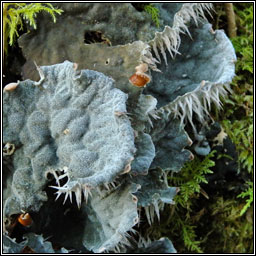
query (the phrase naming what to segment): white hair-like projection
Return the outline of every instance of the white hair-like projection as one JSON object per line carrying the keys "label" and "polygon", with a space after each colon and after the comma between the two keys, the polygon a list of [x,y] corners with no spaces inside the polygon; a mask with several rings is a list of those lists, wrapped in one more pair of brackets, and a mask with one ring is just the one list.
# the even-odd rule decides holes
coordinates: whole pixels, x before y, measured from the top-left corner
{"label": "white hair-like projection", "polygon": [[172,102],[166,106],[159,110],[161,111],[165,111],[169,114],[173,113],[174,117],[178,117],[182,125],[187,119],[195,132],[196,130],[193,121],[193,114],[202,124],[205,120],[205,116],[210,116],[209,112],[211,109],[211,103],[212,101],[219,110],[222,106],[221,97],[225,97],[229,92],[231,93],[232,91],[229,84],[219,84],[213,85],[209,82],[208,85],[205,85],[205,81],[202,81],[201,86],[194,91],[184,94],[186,95],[179,96]]}

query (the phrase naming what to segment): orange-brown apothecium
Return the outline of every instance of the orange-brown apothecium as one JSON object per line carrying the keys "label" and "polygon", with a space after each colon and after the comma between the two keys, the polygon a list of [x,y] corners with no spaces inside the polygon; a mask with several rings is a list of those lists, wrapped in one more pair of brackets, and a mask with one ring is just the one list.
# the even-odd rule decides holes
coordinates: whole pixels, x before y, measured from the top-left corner
{"label": "orange-brown apothecium", "polygon": [[149,75],[145,74],[145,73],[148,69],[148,65],[144,63],[142,63],[135,68],[136,72],[129,78],[129,82],[134,85],[139,87],[143,87],[148,83],[152,80],[151,79]]}
{"label": "orange-brown apothecium", "polygon": [[33,221],[30,215],[28,214],[30,213],[23,213],[21,214],[20,214],[18,218],[18,222],[24,226],[28,227],[29,225],[30,227]]}

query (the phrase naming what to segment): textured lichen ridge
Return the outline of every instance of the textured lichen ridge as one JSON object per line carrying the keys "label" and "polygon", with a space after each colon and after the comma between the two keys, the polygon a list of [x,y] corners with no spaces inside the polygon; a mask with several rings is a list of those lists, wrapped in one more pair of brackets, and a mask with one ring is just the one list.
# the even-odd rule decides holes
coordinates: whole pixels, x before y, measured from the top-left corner
{"label": "textured lichen ridge", "polygon": [[136,131],[140,131],[143,132],[149,123],[152,128],[153,124],[152,121],[155,120],[159,119],[159,118],[156,113],[157,111],[157,99],[154,97],[150,95],[140,94],[136,106],[134,106],[132,110],[131,108],[132,116],[132,123],[133,127]]}
{"label": "textured lichen ridge", "polygon": [[16,253],[16,254],[21,252],[24,247],[26,246],[26,242],[24,241],[21,243],[17,243],[15,238],[13,238],[13,239],[8,236],[4,234],[2,239],[3,243],[3,253],[14,253],[12,254]]}
{"label": "textured lichen ridge", "polygon": [[86,248],[96,253],[100,253],[115,249],[116,248],[130,245],[128,231],[133,231],[133,228],[139,221],[137,209],[137,198],[133,194],[138,190],[139,186],[131,183],[127,183],[118,186],[107,191],[103,191],[99,194],[95,193],[89,200],[88,204],[83,203],[81,209],[81,210],[85,212],[88,217],[83,235],[83,243]]}
{"label": "textured lichen ridge", "polygon": [[[202,81],[201,86],[194,91],[178,97],[178,98],[167,106],[163,108],[169,113],[174,113],[175,117],[178,117],[183,124],[187,119],[195,131],[197,130],[194,125],[193,116],[196,116],[200,123],[205,123],[206,117],[210,116],[209,112],[211,108],[211,103],[213,103],[219,110],[222,106],[221,98],[226,97],[231,90],[229,84],[216,84],[214,85],[210,83]],[[205,88],[202,87],[205,86]]]}
{"label": "textured lichen ridge", "polygon": [[188,135],[185,131],[179,120],[175,118],[173,114],[169,115],[162,108],[156,113],[161,119],[153,121],[153,128],[148,126],[148,132],[150,135],[155,146],[156,155],[150,167],[152,169],[158,167],[165,171],[170,170],[177,172],[183,167],[184,163],[193,159],[193,155],[190,151],[184,148],[191,146],[192,142]]}
{"label": "textured lichen ridge", "polygon": [[[13,92],[4,92],[4,143],[12,143],[21,147],[14,152],[15,171],[12,184],[13,195],[9,199],[15,206],[15,212],[20,208],[24,210],[33,207],[39,207],[40,198],[37,198],[43,193],[42,189],[48,181],[47,177],[51,174],[56,178],[57,186],[53,186],[57,191],[57,197],[65,193],[65,201],[68,196],[72,199],[72,192],[75,193],[77,204],[81,206],[82,192],[87,199],[91,189],[99,185],[113,181],[115,177],[123,172],[128,164],[132,161],[135,151],[133,130],[127,116],[117,116],[115,112],[126,112],[126,105],[127,95],[118,89],[114,88],[114,80],[98,72],[86,70],[76,71],[72,62],[66,62],[52,66],[44,66],[39,69],[43,75],[39,83],[28,80],[20,83],[18,88]],[[24,98],[27,103],[23,104]],[[24,188],[29,185],[29,189]]]}
{"label": "textured lichen ridge", "polygon": [[153,160],[155,156],[155,147],[152,140],[150,135],[146,133],[140,132],[139,131],[137,135],[135,138],[135,144],[137,149],[134,160],[133,161],[131,165],[131,173],[134,174],[147,174],[148,171]]}

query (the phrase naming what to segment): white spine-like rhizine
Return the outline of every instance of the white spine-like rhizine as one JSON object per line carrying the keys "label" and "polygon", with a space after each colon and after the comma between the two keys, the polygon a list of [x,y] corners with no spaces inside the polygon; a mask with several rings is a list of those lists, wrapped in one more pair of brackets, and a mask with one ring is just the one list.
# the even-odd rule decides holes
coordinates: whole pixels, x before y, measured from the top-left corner
{"label": "white spine-like rhizine", "polygon": [[159,221],[160,219],[160,211],[163,210],[164,206],[164,203],[162,201],[154,200],[153,203],[148,206],[146,206],[144,207],[146,216],[147,218],[148,223],[151,225],[154,222],[155,212]]}
{"label": "white spine-like rhizine", "polygon": [[161,111],[165,111],[170,114],[173,113],[175,117],[179,117],[181,124],[184,124],[185,119],[187,119],[191,125],[195,132],[196,130],[192,118],[194,113],[194,115],[202,124],[205,120],[206,116],[210,116],[209,112],[211,108],[211,102],[213,102],[218,109],[222,107],[221,97],[226,97],[227,93],[231,91],[229,84],[215,84],[208,82],[204,82],[204,86],[199,86],[196,90],[187,93],[181,96],[179,96],[172,102],[159,110]]}
{"label": "white spine-like rhizine", "polygon": [[[56,201],[60,196],[61,194],[65,194],[65,197],[63,203],[64,205],[68,197],[69,197],[72,204],[72,192],[74,192],[78,208],[82,207],[81,206],[82,200],[82,192],[86,203],[87,203],[89,195],[91,195],[91,186],[90,186],[86,184],[81,184],[78,182],[70,182],[70,179],[67,166],[63,168],[64,173],[65,174],[63,174],[59,176],[55,173],[57,172],[50,172],[53,174],[58,186],[49,186],[51,187],[58,190],[56,193],[57,194]],[[60,180],[64,179],[62,178],[68,178],[67,182],[62,186],[60,184]]]}

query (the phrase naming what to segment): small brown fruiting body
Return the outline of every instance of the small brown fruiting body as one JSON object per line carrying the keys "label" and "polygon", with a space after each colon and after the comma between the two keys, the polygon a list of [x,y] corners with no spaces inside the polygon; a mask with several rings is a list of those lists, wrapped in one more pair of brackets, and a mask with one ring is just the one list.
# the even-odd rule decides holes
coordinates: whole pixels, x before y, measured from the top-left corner
{"label": "small brown fruiting body", "polygon": [[150,77],[148,75],[144,74],[138,74],[136,73],[132,75],[129,79],[130,83],[131,83],[136,86],[140,87],[144,87],[146,84],[150,82]]}
{"label": "small brown fruiting body", "polygon": [[143,63],[135,67],[136,72],[129,78],[129,82],[134,85],[138,87],[145,87],[147,83],[149,83],[151,80],[150,76],[144,73],[148,71],[148,65],[145,63]]}
{"label": "small brown fruiting body", "polygon": [[29,213],[23,213],[19,215],[18,220],[19,223],[24,226],[27,227],[31,226],[31,225],[33,221]]}

